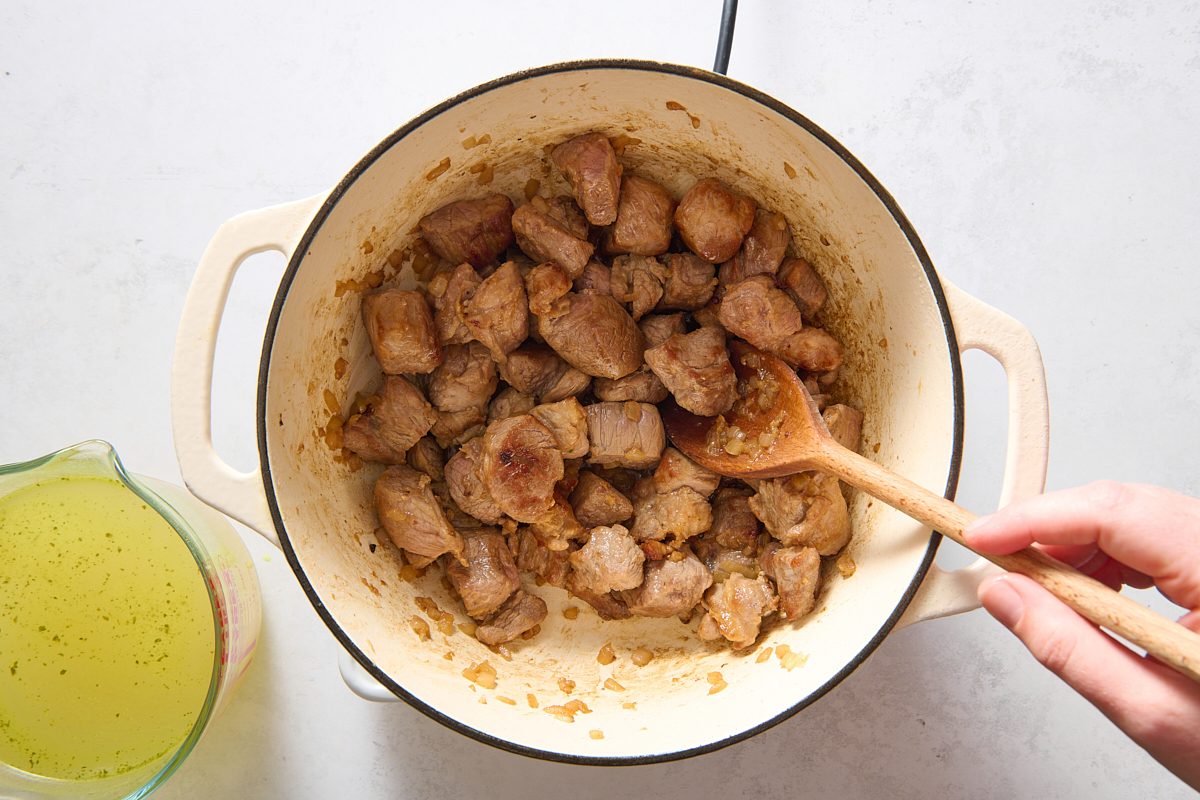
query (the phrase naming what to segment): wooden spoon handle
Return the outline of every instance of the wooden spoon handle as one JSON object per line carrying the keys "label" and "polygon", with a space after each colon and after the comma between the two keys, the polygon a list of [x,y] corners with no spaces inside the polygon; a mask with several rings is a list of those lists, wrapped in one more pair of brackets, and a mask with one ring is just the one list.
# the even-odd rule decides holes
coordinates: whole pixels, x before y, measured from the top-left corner
{"label": "wooden spoon handle", "polygon": [[[1093,579],[1035,549],[1027,548],[1009,555],[979,554],[1006,570],[1028,576],[1090,621],[1145,649],[1147,653],[1200,683],[1200,635],[1160,615]],[[821,452],[820,468],[898,509],[971,550],[963,538],[962,532],[976,517],[971,512],[858,454],[832,444]]]}

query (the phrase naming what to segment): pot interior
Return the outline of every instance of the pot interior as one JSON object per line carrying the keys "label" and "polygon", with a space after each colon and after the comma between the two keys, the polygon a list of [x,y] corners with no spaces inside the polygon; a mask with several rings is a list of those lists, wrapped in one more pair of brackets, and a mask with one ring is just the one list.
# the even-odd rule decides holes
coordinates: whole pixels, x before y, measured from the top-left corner
{"label": "pot interior", "polygon": [[[380,378],[359,314],[359,282],[381,272],[387,284],[412,286],[411,249],[418,218],[449,201],[499,191],[523,203],[528,189],[557,194],[569,189],[549,164],[545,148],[582,131],[601,130],[616,141],[627,170],[656,179],[679,196],[697,179],[713,175],[788,217],[796,250],[816,267],[831,291],[824,321],[848,348],[841,394],[865,412],[864,453],[940,494],[955,474],[958,418],[957,354],[948,343],[949,322],[934,278],[882,190],[838,153],[840,148],[808,122],[754,92],[708,73],[660,65],[612,62],[560,66],[508,78],[464,94],[399,130],[351,172],[318,215],[286,272],[266,338],[260,436],[267,489],[290,560],[318,610],[355,656],[395,691],[467,732],[506,747],[554,758],[604,762],[669,758],[730,742],[802,707],[862,661],[902,611],[932,556],[930,532],[896,511],[857,494],[851,504],[855,535],[847,551],[857,568],[848,578],[831,569],[815,613],[800,623],[775,625],[744,655],[701,642],[677,619],[602,622],[587,605],[550,586],[531,587],[551,608],[539,636],[512,644],[508,659],[447,624],[445,633],[420,607],[429,598],[459,623],[469,621],[434,569],[420,579],[402,576],[400,556],[377,527],[370,491],[379,467],[350,468],[327,443],[327,427],[360,391],[370,393]],[[471,683],[462,672],[486,661],[497,673],[494,689]],[[591,710],[569,722],[545,709],[578,698]],[[639,668],[629,657],[638,646],[654,650],[654,660]],[[610,642],[618,659],[600,665],[596,654]],[[427,641],[414,630],[414,619],[430,625]],[[571,605],[580,609],[576,620],[562,614]]]}

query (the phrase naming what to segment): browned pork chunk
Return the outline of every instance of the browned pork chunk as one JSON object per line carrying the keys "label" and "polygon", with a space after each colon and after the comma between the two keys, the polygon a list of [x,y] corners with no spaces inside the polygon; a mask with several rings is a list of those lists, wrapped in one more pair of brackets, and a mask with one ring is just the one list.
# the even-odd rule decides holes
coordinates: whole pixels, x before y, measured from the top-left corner
{"label": "browned pork chunk", "polygon": [[554,485],[564,476],[563,459],[551,432],[531,415],[521,415],[492,423],[484,435],[481,468],[484,484],[500,509],[515,520],[530,523],[539,521],[550,511],[554,503]]}
{"label": "browned pork chunk", "polygon": [[443,361],[430,375],[428,386],[430,401],[441,411],[462,411],[469,408],[479,408],[487,405],[498,384],[497,370],[487,348],[477,341],[462,345],[452,345],[444,348]]}
{"label": "browned pork chunk", "polygon": [[577,519],[584,526],[588,528],[615,524],[627,520],[632,516],[633,508],[628,498],[607,481],[590,471],[581,471],[578,476],[578,481],[569,498]]}
{"label": "browned pork chunk", "polygon": [[716,263],[728,261],[737,253],[754,222],[756,205],[751,199],[733,192],[719,181],[711,178],[698,181],[683,197],[675,211],[675,224],[684,242],[691,251],[706,261]]}
{"label": "browned pork chunk", "polygon": [[655,491],[659,493],[669,492],[682,487],[687,487],[706,498],[712,495],[719,485],[720,476],[697,464],[674,447],[667,447],[663,452],[662,457],[651,478],[651,483]]}
{"label": "browned pork chunk", "polygon": [[753,645],[759,634],[762,618],[777,609],[777,599],[771,586],[762,575],[753,580],[734,572],[726,580],[710,589],[705,598],[708,613],[701,619],[697,632],[701,639],[713,641],[723,638],[729,641],[735,650],[743,649]]}
{"label": "browned pork chunk", "polygon": [[588,389],[592,381],[592,377],[564,363],[565,369],[553,385],[539,395],[539,400],[544,403],[552,403],[581,394]]}
{"label": "browned pork chunk", "polygon": [[593,389],[596,398],[602,401],[632,401],[656,404],[668,398],[669,392],[660,379],[647,367],[643,367],[619,379],[595,378]]}
{"label": "browned pork chunk", "polygon": [[714,576],[714,582],[724,581],[731,574],[738,573],[749,578],[755,578],[761,571],[759,564],[755,557],[740,550],[722,547],[708,533],[694,539],[690,543],[697,555]]}
{"label": "browned pork chunk", "polygon": [[509,354],[506,361],[500,365],[500,374],[503,380],[513,388],[523,393],[538,396],[553,387],[562,377],[569,367],[555,352],[545,345],[534,342],[527,342]]}
{"label": "browned pork chunk", "polygon": [[843,347],[838,341],[824,330],[814,327],[807,327],[779,343],[772,352],[791,366],[811,372],[827,372],[838,368],[843,360]]}
{"label": "browned pork chunk", "polygon": [[426,435],[413,445],[408,451],[406,457],[406,464],[412,468],[429,476],[433,482],[442,481],[444,477],[445,456],[443,451],[432,437]]}
{"label": "browned pork chunk", "polygon": [[500,524],[503,514],[483,483],[480,468],[482,449],[482,437],[477,436],[464,444],[446,463],[444,473],[450,495],[461,510],[478,520],[491,525]]}
{"label": "browned pork chunk", "polygon": [[403,377],[387,375],[378,399],[364,413],[351,416],[343,428],[344,445],[366,460],[387,463],[404,463],[406,451],[417,443],[430,429],[436,420],[435,413],[419,389]]}
{"label": "browned pork chunk", "polygon": [[531,203],[518,208],[511,218],[518,246],[524,253],[536,262],[554,262],[572,278],[580,276],[594,251],[594,246],[584,239],[575,237],[570,231],[548,213],[550,209],[541,210],[536,206],[545,204]]}
{"label": "browned pork chunk", "polygon": [[864,416],[862,412],[850,406],[843,404],[836,404],[826,407],[822,413],[823,419],[833,439],[844,447],[858,453],[861,443],[861,432]]}
{"label": "browned pork chunk", "polygon": [[729,331],[759,349],[775,353],[787,338],[804,328],[800,311],[787,295],[776,287],[771,276],[759,275],[742,281],[729,288],[721,302],[718,314],[721,324]]}
{"label": "browned pork chunk", "polygon": [[464,537],[463,563],[450,559],[445,561],[446,572],[456,592],[462,600],[468,615],[476,619],[484,619],[499,608],[504,601],[520,586],[519,575],[513,557],[503,536],[493,530],[469,534]]}
{"label": "browned pork chunk", "polygon": [[626,593],[611,593],[597,594],[589,591],[579,584],[579,576],[572,572],[567,581],[567,591],[574,596],[588,603],[603,620],[626,619],[630,617],[631,613],[623,596]]}
{"label": "browned pork chunk", "polygon": [[581,548],[571,553],[569,559],[577,580],[577,586],[596,594],[636,588],[642,581],[645,556],[625,527],[617,525],[610,527],[602,526],[591,529],[587,543]]}
{"label": "browned pork chunk", "polygon": [[588,439],[586,414],[578,401],[573,396],[554,403],[546,403],[534,407],[529,413],[549,430],[564,458],[570,459],[581,458],[588,453]]}
{"label": "browned pork chunk", "polygon": [[605,239],[605,250],[610,253],[627,253],[646,256],[655,256],[666,252],[671,242],[675,201],[664,187],[653,181],[636,175],[625,175],[621,185],[619,201],[615,223],[609,230]]}
{"label": "browned pork chunk", "polygon": [[434,322],[438,340],[443,347],[453,344],[463,344],[472,340],[472,336],[462,319],[462,307],[466,298],[470,296],[481,283],[481,279],[470,264],[462,263],[451,270],[437,272],[430,281],[427,287],[427,292],[434,309]]}
{"label": "browned pork chunk", "polygon": [[546,342],[567,362],[582,372],[595,377],[619,378],[636,370],[642,363],[643,337],[635,322],[620,304],[611,297],[602,295],[583,295],[572,293],[566,296],[566,310],[555,317],[539,317],[539,330]]}
{"label": "browned pork chunk", "polygon": [[809,319],[821,309],[827,298],[827,290],[819,276],[810,264],[802,258],[786,258],[779,270],[776,279],[780,287],[784,289],[796,304],[805,319]]}
{"label": "browned pork chunk", "polygon": [[637,469],[647,468],[657,462],[665,445],[665,434],[657,408],[644,403],[626,402],[600,402],[586,407],[590,448],[590,461],[601,466],[622,466]]}
{"label": "browned pork chunk", "polygon": [[647,348],[658,346],[667,340],[674,333],[686,333],[686,324],[682,312],[672,314],[655,314],[644,317],[637,323],[644,336],[645,344]]}
{"label": "browned pork chunk", "polygon": [[774,274],[779,268],[791,238],[786,219],[782,215],[759,207],[755,215],[754,223],[737,253],[732,259],[721,266],[720,283],[724,286],[730,286],[746,278],[765,273]]}
{"label": "browned pork chunk", "polygon": [[757,540],[761,524],[749,506],[750,490],[732,487],[718,489],[713,502],[713,522],[709,533],[717,543],[726,548],[741,550],[753,547]]}
{"label": "browned pork chunk", "polygon": [[685,556],[679,560],[666,559],[648,562],[645,566],[643,582],[637,589],[623,593],[631,613],[638,616],[659,617],[670,617],[690,612],[702,598],[704,592],[712,583],[712,575],[700,560],[689,552],[682,551]]}
{"label": "browned pork chunk", "polygon": [[494,646],[514,640],[539,625],[547,617],[548,610],[544,600],[521,589],[517,589],[497,610],[490,618],[476,628],[475,635],[478,640],[485,645]]}
{"label": "browned pork chunk", "polygon": [[608,139],[603,134],[592,132],[577,136],[556,146],[551,153],[551,159],[556,168],[562,171],[573,189],[575,199],[590,223],[597,226],[611,225],[617,218],[618,201],[620,193],[622,168]]}
{"label": "browned pork chunk", "polygon": [[634,489],[634,513],[631,532],[638,541],[661,541],[669,537],[677,543],[708,530],[713,522],[711,508],[704,496],[685,486],[661,493],[654,490],[651,479],[646,479]]}
{"label": "browned pork chunk", "polygon": [[589,233],[588,223],[583,213],[571,197],[561,195],[545,201],[545,208],[542,207],[542,199],[536,196],[532,201],[538,209],[546,213],[572,235],[576,238],[584,240],[588,239]]}
{"label": "browned pork chunk", "polygon": [[493,194],[479,199],[457,201],[442,207],[421,219],[418,223],[422,236],[438,256],[454,264],[468,262],[478,269],[492,264],[513,242],[512,224],[513,206],[508,197],[500,194]]}
{"label": "browned pork chunk", "polygon": [[436,419],[430,431],[439,446],[445,448],[456,444],[460,444],[480,434],[486,422],[486,408],[469,408],[460,411],[446,412],[440,411],[436,412]]}
{"label": "browned pork chunk", "polygon": [[525,527],[521,527],[516,534],[516,564],[521,571],[532,572],[543,581],[559,588],[565,587],[570,568],[568,550],[552,550],[542,543],[534,533]]}
{"label": "browned pork chunk", "polygon": [[851,531],[848,510],[837,479],[825,473],[810,471],[786,477],[760,481],[755,496],[749,499],[750,508],[772,536],[787,546],[812,546],[822,555],[834,555],[849,541]]}
{"label": "browned pork chunk", "polygon": [[390,466],[379,476],[374,487],[375,507],[381,523],[393,543],[408,552],[429,560],[447,553],[460,557],[464,546],[462,539],[448,521],[437,498],[431,490],[429,477],[406,466]]}
{"label": "browned pork chunk", "polygon": [[502,363],[508,354],[522,343],[528,335],[528,304],[523,280],[515,262],[507,262],[480,283],[462,307],[462,319],[472,336],[487,347],[495,360]]}
{"label": "browned pork chunk", "polygon": [[490,404],[487,419],[489,423],[502,419],[527,413],[536,405],[536,401],[532,395],[520,391],[512,386],[507,386],[494,396]]}
{"label": "browned pork chunk", "polygon": [[717,285],[714,266],[691,253],[672,253],[661,256],[660,260],[666,270],[666,278],[657,308],[663,310],[673,309],[690,310],[697,310],[710,303]]}
{"label": "browned pork chunk", "polygon": [[537,519],[529,524],[529,530],[544,544],[551,550],[560,551],[568,549],[572,540],[583,540],[586,536],[586,531],[575,517],[572,509],[560,492],[556,491],[549,510]]}
{"label": "browned pork chunk", "polygon": [[560,309],[565,310],[565,303],[558,302],[573,289],[572,282],[569,276],[557,265],[551,261],[532,268],[525,276],[525,284],[529,310],[536,316],[545,316],[557,313]]}
{"label": "browned pork chunk", "polygon": [[442,360],[431,311],[421,292],[395,289],[382,289],[363,296],[362,313],[374,353],[383,371],[388,374],[422,374],[431,372]]}
{"label": "browned pork chunk", "polygon": [[724,333],[714,328],[699,328],[690,334],[675,334],[659,346],[645,351],[645,361],[671,393],[682,408],[701,416],[713,416],[729,411],[737,397],[737,377],[729,360]]}
{"label": "browned pork chunk", "polygon": [[576,292],[583,294],[594,294],[611,295],[611,273],[610,268],[601,262],[592,260],[588,263],[581,274],[575,279],[573,287]]}
{"label": "browned pork chunk", "polygon": [[613,298],[622,303],[629,303],[633,320],[639,320],[657,305],[663,294],[663,285],[667,276],[666,271],[655,257],[650,256],[624,255],[613,259],[610,288]]}
{"label": "browned pork chunk", "polygon": [[778,592],[780,609],[786,618],[792,620],[799,619],[811,612],[815,605],[820,578],[820,554],[813,547],[781,547],[773,542],[764,552],[760,560],[764,571],[774,582]]}

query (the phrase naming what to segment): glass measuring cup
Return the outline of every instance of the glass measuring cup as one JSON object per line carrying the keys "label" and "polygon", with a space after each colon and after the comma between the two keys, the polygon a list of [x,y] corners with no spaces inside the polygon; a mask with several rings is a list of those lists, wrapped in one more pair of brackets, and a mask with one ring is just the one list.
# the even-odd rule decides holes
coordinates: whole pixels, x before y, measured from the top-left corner
{"label": "glass measuring cup", "polygon": [[[0,796],[27,798],[83,798],[91,800],[144,797],[163,783],[195,747],[210,720],[225,704],[250,663],[261,624],[261,598],[251,556],[228,521],[180,488],[151,478],[129,475],[111,445],[94,439],[27,462],[0,467],[0,511],[35,492],[49,487],[69,502],[73,491],[101,486],[108,495],[128,493],[129,508],[156,527],[179,558],[197,610],[193,618],[204,622],[204,630],[194,629],[191,640],[203,642],[204,636],[212,635],[211,669],[202,662],[188,673],[198,677],[191,689],[198,708],[187,709],[187,718],[194,718],[184,736],[128,769],[99,770],[85,775],[40,774],[29,763],[13,764],[0,759]],[[149,551],[126,543],[128,554],[116,558],[129,560],[130,574],[147,568]],[[79,583],[81,570],[65,570],[61,582],[85,604],[88,594]],[[5,704],[15,709],[24,698],[0,695],[0,726],[12,722]],[[0,513],[0,537],[20,536],[32,528],[13,523],[6,525]],[[29,662],[31,653],[2,653],[0,658],[14,675],[22,656]],[[96,704],[120,709],[121,697],[95,696]],[[10,609],[18,589],[0,584],[0,601],[8,591]],[[134,663],[147,663],[147,655],[132,652]],[[132,580],[122,565],[116,582]],[[19,624],[5,615],[0,626]],[[15,679],[9,683],[8,692],[16,691]],[[48,541],[52,549],[57,530]],[[53,653],[41,652],[53,662]]]}

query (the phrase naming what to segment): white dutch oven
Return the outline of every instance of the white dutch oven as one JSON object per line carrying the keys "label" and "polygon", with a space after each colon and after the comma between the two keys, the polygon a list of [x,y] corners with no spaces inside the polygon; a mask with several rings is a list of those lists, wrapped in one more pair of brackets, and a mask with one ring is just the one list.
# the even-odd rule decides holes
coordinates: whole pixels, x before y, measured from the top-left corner
{"label": "white dutch oven", "polygon": [[[370,699],[403,699],[435,719],[495,746],[548,759],[601,764],[651,762],[698,754],[740,740],[786,718],[819,697],[860,664],[895,626],[972,609],[982,564],[951,574],[931,565],[940,538],[907,517],[859,495],[853,503],[852,577],[830,576],[815,615],[802,624],[775,627],[747,657],[701,643],[677,620],[600,621],[585,605],[576,620],[564,619],[562,608],[583,605],[550,586],[535,589],[552,609],[538,637],[518,644],[508,662],[463,633],[421,640],[409,624],[423,595],[466,620],[434,572],[414,583],[401,580],[398,552],[377,537],[369,490],[378,468],[351,469],[336,460],[317,432],[329,419],[325,390],[344,402],[380,377],[359,316],[359,292],[337,293],[337,282],[365,278],[411,244],[418,218],[450,200],[501,190],[519,201],[531,177],[546,191],[567,189],[548,166],[543,148],[582,131],[601,130],[624,141],[623,163],[680,193],[699,177],[715,175],[789,218],[797,250],[814,264],[830,288],[832,329],[847,346],[846,374],[855,404],[866,410],[865,453],[932,490],[953,494],[959,473],[963,417],[960,351],[977,347],[998,359],[1008,375],[1010,414],[1004,500],[1041,491],[1045,474],[1048,418],[1042,363],[1033,337],[1019,323],[940,280],[915,233],[889,194],[842,145],[801,115],[750,87],[705,71],[646,62],[596,61],[549,66],[494,81],[445,102],[399,129],[364,158],[331,193],[238,216],[221,226],[201,260],[181,321],[173,372],[173,430],[183,477],[196,495],[278,543],[316,610],[348,652],[342,671],[353,689]],[[217,330],[233,274],[246,256],[272,248],[290,257],[269,321],[262,353],[257,415],[260,468],[247,474],[231,470],[213,451],[210,432],[211,371]],[[466,681],[462,669],[486,660],[498,673],[494,690]],[[544,709],[576,697],[591,709],[570,724]],[[638,668],[628,654],[640,645],[658,649],[653,662]],[[807,659],[788,670],[778,656],[781,644]],[[597,662],[597,652],[610,641],[619,658],[607,666]],[[714,694],[708,676],[718,672],[727,687]],[[333,365],[340,356],[351,365],[339,379]],[[575,681],[574,694],[563,694],[558,678]],[[389,280],[412,285],[408,267]],[[612,676],[626,691],[604,687]]]}

